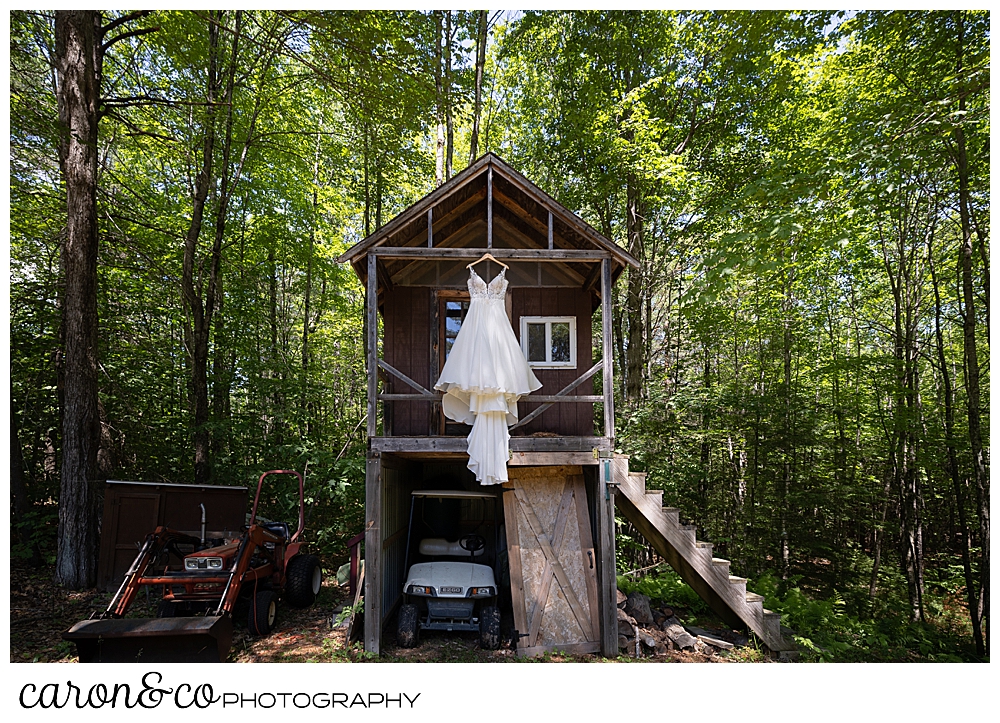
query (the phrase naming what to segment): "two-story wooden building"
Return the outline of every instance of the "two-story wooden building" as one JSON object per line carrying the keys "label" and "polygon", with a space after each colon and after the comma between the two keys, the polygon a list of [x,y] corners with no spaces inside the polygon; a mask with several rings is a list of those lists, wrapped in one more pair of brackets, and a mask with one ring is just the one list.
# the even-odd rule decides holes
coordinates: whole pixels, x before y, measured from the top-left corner
{"label": "two-story wooden building", "polygon": [[[628,459],[613,453],[615,439],[611,326],[611,288],[622,272],[639,262],[493,154],[487,154],[339,257],[351,263],[366,289],[368,388],[365,560],[365,649],[378,653],[386,626],[401,603],[412,491],[442,487],[494,492],[503,515],[495,539],[507,556],[513,616],[520,653],[531,654],[553,649],[618,655],[614,519],[617,489],[619,506],[674,568],[732,625],[749,627],[775,650],[785,647],[776,615],[763,609],[762,598],[746,591],[744,579],[729,575],[729,561],[713,558],[711,544],[696,541],[694,528],[680,524],[677,509],[663,508],[658,491],[645,491],[644,475],[628,472]],[[519,401],[519,423],[511,428],[509,482],[499,488],[479,486],[466,465],[468,428],[445,419],[434,386],[469,305],[467,265],[488,253],[509,266],[506,308],[511,325],[542,388]],[[488,260],[476,269],[488,281],[500,268]],[[594,316],[599,308],[601,324],[595,329]]]}
{"label": "two-story wooden building", "polygon": [[[512,430],[509,493],[496,490],[506,515],[528,504],[518,523],[503,519],[514,592],[514,621],[522,636],[521,649],[546,649],[545,606],[555,626],[565,626],[561,613],[579,628],[576,649],[598,651],[601,631],[606,628],[606,653],[616,652],[613,500],[599,467],[610,458],[615,440],[611,359],[611,284],[634,259],[493,154],[487,154],[345,253],[339,261],[351,263],[367,289],[367,348],[369,375],[365,608],[365,649],[378,652],[384,625],[398,604],[404,577],[403,561],[410,493],[447,477],[470,489],[479,488],[466,466],[468,428],[445,419],[433,387],[468,308],[467,265],[488,251],[509,266],[506,307],[514,332],[543,387],[519,402],[519,422]],[[550,528],[558,522],[566,541],[561,549],[540,550],[528,518],[538,526]],[[500,268],[489,260],[476,269],[489,280]],[[548,581],[536,580],[554,561],[558,569]],[[602,324],[594,340],[593,314],[600,308]],[[594,395],[594,378],[599,374],[601,394]],[[536,600],[546,590],[550,600]]]}

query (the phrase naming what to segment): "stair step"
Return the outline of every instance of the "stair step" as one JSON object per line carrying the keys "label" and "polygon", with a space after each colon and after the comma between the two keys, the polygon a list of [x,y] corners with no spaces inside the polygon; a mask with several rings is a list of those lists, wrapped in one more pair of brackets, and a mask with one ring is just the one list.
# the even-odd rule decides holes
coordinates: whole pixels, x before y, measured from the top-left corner
{"label": "stair step", "polygon": [[664,516],[674,525],[679,525],[679,515],[680,511],[679,508],[671,507],[662,507],[661,510]]}
{"label": "stair step", "polygon": [[730,584],[737,585],[745,585],[748,579],[737,576],[730,575],[728,579]]}
{"label": "stair step", "polygon": [[748,591],[745,594],[747,603],[763,603],[764,597],[758,594]]}
{"label": "stair step", "polygon": [[662,508],[662,500],[663,490],[650,490],[645,490],[646,500],[649,501],[655,499],[656,506]]}

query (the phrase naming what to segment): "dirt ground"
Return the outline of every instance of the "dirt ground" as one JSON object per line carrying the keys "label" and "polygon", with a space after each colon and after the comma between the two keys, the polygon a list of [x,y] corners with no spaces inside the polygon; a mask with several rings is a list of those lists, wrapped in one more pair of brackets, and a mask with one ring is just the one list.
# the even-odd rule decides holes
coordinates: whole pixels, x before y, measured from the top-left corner
{"label": "dirt ground", "polygon": [[[275,631],[268,638],[252,639],[243,624],[236,624],[229,661],[239,663],[268,662],[276,663],[339,662],[440,662],[476,663],[523,662],[508,646],[496,651],[480,650],[477,633],[422,633],[419,647],[401,650],[389,639],[380,657],[365,653],[360,643],[346,644],[346,626],[333,627],[334,611],[343,606],[348,593],[328,577],[315,604],[306,610],[295,610],[279,604],[279,613]],[[61,640],[61,634],[75,623],[106,607],[112,595],[95,591],[67,592],[53,584],[51,567],[33,568],[14,562],[11,572],[11,611],[10,662],[78,662],[74,645]],[[642,662],[766,662],[766,658],[755,651],[746,648],[714,655],[705,655],[687,651],[669,651],[664,655],[645,657]],[[634,662],[633,658],[622,656],[611,660],[595,655],[576,655],[551,653],[535,659],[540,662]],[[156,601],[151,594],[148,601],[141,596],[133,610],[137,617],[155,615]]]}

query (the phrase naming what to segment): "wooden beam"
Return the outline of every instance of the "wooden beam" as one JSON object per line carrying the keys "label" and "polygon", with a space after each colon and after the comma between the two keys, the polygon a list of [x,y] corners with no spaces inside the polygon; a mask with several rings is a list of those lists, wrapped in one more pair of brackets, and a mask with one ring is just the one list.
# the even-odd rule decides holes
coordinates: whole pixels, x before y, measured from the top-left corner
{"label": "wooden beam", "polygon": [[[501,215],[497,215],[495,219],[496,223],[496,236],[515,246],[525,241],[534,242],[526,236]],[[565,262],[560,262],[560,270],[576,285],[582,285],[585,278]],[[527,250],[536,251],[542,253],[557,253],[561,250],[551,251],[539,246],[535,246]],[[537,278],[527,274],[526,279],[533,287],[537,282]]]}
{"label": "wooden beam", "polygon": [[491,154],[486,154],[453,178],[443,184],[402,213],[394,218],[387,224],[346,251],[337,259],[337,263],[352,261],[358,256],[371,248],[376,248],[385,243],[389,238],[403,229],[429,207],[437,204],[459,186],[467,182],[485,167],[492,159]]}
{"label": "wooden beam", "polygon": [[[480,202],[485,199],[487,191],[485,187],[478,191],[447,213],[440,217],[434,222],[439,229],[444,229],[449,224]],[[401,247],[407,246],[420,247],[426,240],[426,230],[412,236],[402,243],[397,246]]]}
{"label": "wooden beam", "polygon": [[[611,258],[607,251],[583,249],[546,249],[542,248],[520,249],[505,249],[495,248],[490,251],[497,258],[546,262],[569,263],[578,262],[587,263]],[[371,253],[381,258],[392,259],[436,260],[459,260],[467,258],[477,258],[483,254],[484,248],[442,248],[438,246],[433,249],[418,247],[392,247],[382,246],[372,249]]]}
{"label": "wooden beam", "polygon": [[521,219],[541,234],[547,234],[547,225],[521,206],[516,201],[499,190],[495,188],[493,193],[496,200],[500,202],[503,207],[514,215]]}
{"label": "wooden beam", "polygon": [[551,251],[554,248],[553,243],[553,216],[551,210],[548,210],[547,219],[547,235],[548,247]]}
{"label": "wooden beam", "polygon": [[[429,325],[431,336],[431,340],[429,352],[429,378],[432,388],[437,382],[440,369],[440,351],[439,346],[441,334],[440,329],[439,306],[439,290],[429,289],[430,299],[430,318]],[[433,434],[444,433],[440,427],[443,422],[440,403],[435,402],[430,407],[427,432]]]}
{"label": "wooden beam", "polygon": [[604,436],[611,440],[612,448],[615,435],[614,422],[614,391],[613,368],[612,327],[612,302],[611,295],[612,291],[611,268],[610,258],[601,261],[602,275],[601,287],[602,303],[602,357],[604,361],[603,370],[604,424]]}
{"label": "wooden beam", "polygon": [[[371,439],[371,449],[385,453],[398,453],[429,454],[438,453],[468,455],[468,439],[463,436],[429,436],[427,437],[375,437]],[[515,436],[510,438],[509,449],[514,452],[591,452],[595,448],[606,453],[611,451],[608,439],[604,437],[543,437]]]}
{"label": "wooden beam", "polygon": [[532,184],[515,170],[498,158],[493,158],[491,166],[500,172],[501,178],[510,183],[527,196],[543,207],[556,210],[560,218],[570,229],[575,231],[585,238],[608,250],[624,265],[630,265],[638,269],[639,263],[624,249],[620,248],[552,197]]}
{"label": "wooden beam", "polygon": [[365,651],[378,654],[380,650],[382,619],[382,550],[381,527],[382,491],[381,452],[369,450],[366,468],[365,559],[365,619],[364,642]]}
{"label": "wooden beam", "polygon": [[554,466],[561,465],[594,466],[598,465],[599,459],[593,456],[592,450],[585,452],[513,452],[511,458],[508,462],[508,467],[521,466]]}
{"label": "wooden beam", "polygon": [[432,249],[433,245],[433,207],[429,207],[427,211],[427,247]]}
{"label": "wooden beam", "polygon": [[604,656],[609,658],[618,656],[617,617],[617,580],[615,562],[615,512],[614,490],[608,483],[614,461],[610,459],[601,459],[598,469],[598,478],[595,498],[596,506],[597,548],[599,583],[598,597],[601,620],[600,631],[601,651]]}
{"label": "wooden beam", "polygon": [[493,248],[493,242],[492,233],[493,227],[493,174],[492,165],[488,168],[487,187],[487,248]]}
{"label": "wooden beam", "polygon": [[[568,393],[592,377],[602,366],[604,362],[598,362],[582,375],[554,395],[553,399],[559,401],[565,401],[561,398],[571,399],[603,401],[603,397],[567,397]],[[511,427],[513,429],[526,424],[531,421],[545,411],[553,402],[534,395],[529,395],[521,400],[528,402],[533,401],[545,401],[549,403],[534,410],[527,416]]]}
{"label": "wooden beam", "polygon": [[376,402],[378,378],[377,373],[378,366],[377,361],[377,257],[373,252],[368,252],[367,293],[366,297],[367,329],[367,359],[368,381],[368,405],[367,434],[369,439],[376,435],[377,425],[377,406]]}
{"label": "wooden beam", "polygon": [[[483,222],[481,218],[472,218],[465,223],[456,230],[450,233],[437,243],[434,248],[437,250],[453,247],[468,239],[470,231]],[[402,278],[414,267],[431,260],[441,260],[428,257],[427,253],[423,253],[417,258],[404,265],[392,274],[392,279],[395,282]],[[417,249],[424,247],[405,247]],[[408,256],[401,260],[409,260]]]}
{"label": "wooden beam", "polygon": [[432,396],[435,394],[390,365],[382,359],[378,359],[377,363],[380,368],[401,380],[412,388],[417,390],[423,396]]}
{"label": "wooden beam", "polygon": [[[519,399],[523,402],[536,402],[545,403],[547,409],[550,404],[563,403],[601,403],[605,398],[601,395],[574,395],[570,396],[548,395],[532,395]],[[379,393],[376,398],[380,401],[429,401],[433,402],[440,401],[443,395],[437,392],[426,391],[421,393]],[[414,382],[415,388],[422,388]],[[399,376],[405,381],[404,375]]]}

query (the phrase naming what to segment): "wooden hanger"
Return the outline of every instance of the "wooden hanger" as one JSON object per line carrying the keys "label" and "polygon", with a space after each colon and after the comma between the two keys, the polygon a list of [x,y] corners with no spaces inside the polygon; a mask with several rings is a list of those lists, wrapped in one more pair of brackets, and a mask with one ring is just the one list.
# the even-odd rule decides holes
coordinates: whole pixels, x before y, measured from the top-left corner
{"label": "wooden hanger", "polygon": [[475,265],[485,260],[491,260],[497,263],[505,269],[509,269],[509,266],[505,264],[497,259],[491,254],[487,252],[482,257],[466,266],[470,269]]}

